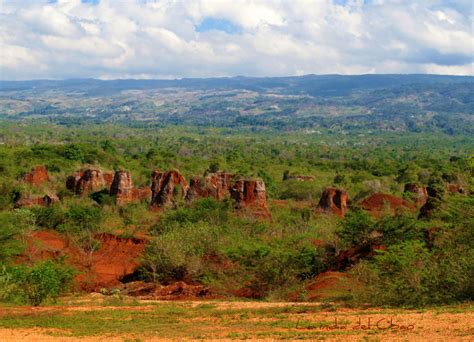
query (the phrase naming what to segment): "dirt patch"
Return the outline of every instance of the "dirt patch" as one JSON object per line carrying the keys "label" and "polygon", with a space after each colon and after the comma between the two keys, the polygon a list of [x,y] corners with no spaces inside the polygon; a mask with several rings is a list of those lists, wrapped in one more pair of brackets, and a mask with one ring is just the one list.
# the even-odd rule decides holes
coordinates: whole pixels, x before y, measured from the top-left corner
{"label": "dirt patch", "polygon": [[90,255],[83,252],[78,245],[66,237],[61,235],[55,231],[41,230],[32,233],[27,242],[27,250],[18,260],[18,262],[33,262],[38,260],[55,259],[63,256],[66,257],[66,262],[76,268],[81,273],[76,278],[76,282],[83,290],[92,291],[96,291],[103,287],[108,288],[119,286],[121,285],[120,279],[125,276],[134,272],[134,271],[139,264],[137,259],[141,256],[146,244],[146,240],[137,238],[123,238],[110,234],[100,234],[95,237],[100,243],[99,249]]}
{"label": "dirt patch", "polygon": [[399,210],[403,210],[416,211],[416,205],[403,199],[389,194],[380,193],[376,193],[364,199],[360,202],[360,206],[364,209],[368,211],[372,214],[376,216],[384,211],[388,211],[393,213]]}
{"label": "dirt patch", "polygon": [[353,291],[359,289],[362,285],[352,278],[349,274],[340,272],[328,271],[320,274],[311,280],[305,288],[305,292],[304,296],[301,292],[294,293],[291,297],[292,300],[303,299],[313,302],[337,298],[338,297],[343,297],[351,295]]}

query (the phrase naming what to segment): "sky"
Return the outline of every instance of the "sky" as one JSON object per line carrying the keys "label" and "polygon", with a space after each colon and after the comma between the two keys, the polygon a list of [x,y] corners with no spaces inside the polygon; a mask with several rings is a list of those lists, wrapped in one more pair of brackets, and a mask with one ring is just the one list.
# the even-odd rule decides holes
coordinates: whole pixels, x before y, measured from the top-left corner
{"label": "sky", "polygon": [[194,77],[255,76],[280,76],[318,74],[419,73],[465,75],[474,75],[473,0],[179,0],[175,1],[167,0],[0,0],[0,80],[89,78],[114,79],[120,78],[159,79]]}

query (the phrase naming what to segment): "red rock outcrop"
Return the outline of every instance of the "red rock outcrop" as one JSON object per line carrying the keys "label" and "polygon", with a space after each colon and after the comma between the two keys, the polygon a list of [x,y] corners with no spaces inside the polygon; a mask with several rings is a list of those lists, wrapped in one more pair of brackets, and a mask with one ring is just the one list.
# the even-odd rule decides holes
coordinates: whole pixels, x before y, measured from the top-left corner
{"label": "red rock outcrop", "polygon": [[205,176],[204,178],[196,177],[191,178],[188,191],[186,195],[186,200],[190,201],[194,199],[211,197],[217,200],[222,200],[230,196],[230,190],[232,189],[233,181],[235,177],[235,174],[222,172],[218,172],[216,173],[211,173]]}
{"label": "red rock outcrop", "polygon": [[235,201],[236,209],[246,209],[252,212],[255,216],[259,218],[271,220],[271,215],[268,208],[266,198],[266,192],[265,183],[261,179],[253,180],[244,180],[242,179],[235,182],[230,191],[231,196]]}
{"label": "red rock outcrop", "polygon": [[109,172],[103,172],[98,169],[86,169],[86,170],[77,172],[73,175],[68,177],[66,181],[66,187],[70,190],[79,195],[84,195],[88,194],[88,193],[110,188],[114,178],[114,174]]}
{"label": "red rock outcrop", "polygon": [[34,186],[38,186],[44,183],[49,181],[49,177],[45,166],[43,165],[39,165],[37,166],[36,166],[29,172],[23,177],[24,182],[28,183]]}
{"label": "red rock outcrop", "polygon": [[150,187],[134,188],[130,172],[126,171],[116,171],[112,184],[110,188],[110,195],[115,196],[117,205],[124,205],[129,203],[134,202],[145,200],[150,200],[152,193]]}
{"label": "red rock outcrop", "polygon": [[377,250],[386,250],[386,247],[382,245],[368,244],[362,244],[364,245],[353,246],[346,250],[341,250],[336,257],[336,266],[335,264],[337,270],[344,270],[353,265],[357,263],[359,260],[364,259],[372,258],[375,254]]}
{"label": "red rock outcrop", "polygon": [[59,198],[54,194],[47,194],[43,196],[36,196],[22,197],[15,203],[15,207],[20,208],[36,206],[49,206],[55,203],[59,202]]}
{"label": "red rock outcrop", "polygon": [[416,210],[416,206],[409,202],[403,199],[389,194],[380,193],[376,193],[361,201],[360,204],[362,208],[370,212],[375,216],[382,212],[385,208],[389,210],[394,211],[401,209],[411,210],[412,211]]}
{"label": "red rock outcrop", "polygon": [[420,207],[424,205],[428,199],[428,193],[426,188],[415,183],[409,183],[404,185],[404,192],[406,192],[412,194],[412,198],[416,205],[420,206]]}
{"label": "red rock outcrop", "polygon": [[131,176],[130,172],[126,171],[116,171],[114,177],[112,184],[110,188],[110,195],[115,196],[117,205],[123,205],[129,203],[133,201],[133,185]]}
{"label": "red rock outcrop", "polygon": [[332,213],[342,217],[344,216],[348,209],[347,208],[348,195],[346,191],[341,189],[335,188],[326,188],[323,192],[317,208],[318,211],[323,211]]}
{"label": "red rock outcrop", "polygon": [[188,184],[182,175],[176,170],[165,172],[156,170],[152,173],[151,196],[151,201],[150,205],[152,209],[157,209],[175,206],[177,200],[184,199],[188,190]]}

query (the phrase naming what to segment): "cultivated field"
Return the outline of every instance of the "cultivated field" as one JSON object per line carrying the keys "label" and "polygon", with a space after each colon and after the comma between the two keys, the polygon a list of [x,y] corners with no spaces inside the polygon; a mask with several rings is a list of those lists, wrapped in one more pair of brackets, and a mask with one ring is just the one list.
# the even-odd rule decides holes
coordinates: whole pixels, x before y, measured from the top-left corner
{"label": "cultivated field", "polygon": [[474,305],[468,304],[422,309],[418,310],[375,308],[357,309],[340,307],[332,304],[308,303],[235,302],[229,301],[184,302],[138,301],[133,299],[106,297],[97,294],[84,297],[67,298],[55,305],[39,307],[13,306],[1,306],[0,311],[0,341],[101,341],[214,340],[247,339],[272,340],[277,339],[304,339],[338,341],[474,341]]}

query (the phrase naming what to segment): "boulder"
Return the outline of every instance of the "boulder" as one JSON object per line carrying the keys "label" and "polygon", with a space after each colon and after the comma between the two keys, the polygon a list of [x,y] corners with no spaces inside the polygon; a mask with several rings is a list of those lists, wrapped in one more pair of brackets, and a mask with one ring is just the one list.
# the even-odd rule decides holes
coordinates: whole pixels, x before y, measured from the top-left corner
{"label": "boulder", "polygon": [[213,198],[217,200],[222,200],[230,196],[230,191],[232,187],[235,174],[223,172],[208,173],[204,178],[198,177],[194,177],[190,179],[189,189],[186,194],[186,200],[190,201],[194,199],[203,198]]}
{"label": "boulder", "polygon": [[43,165],[40,165],[36,166],[29,172],[23,177],[23,181],[34,186],[38,186],[44,183],[49,181],[49,177],[45,166]]}
{"label": "boulder", "polygon": [[156,170],[152,173],[151,196],[151,201],[150,206],[154,209],[158,209],[176,206],[177,200],[184,199],[186,194],[188,191],[188,185],[183,176],[176,170],[164,172]]}
{"label": "boulder", "polygon": [[406,183],[404,187],[404,192],[412,194],[412,198],[416,205],[421,207],[425,204],[428,199],[428,193],[426,188],[415,183]]}
{"label": "boulder", "polygon": [[255,216],[259,218],[271,220],[271,215],[268,208],[266,198],[266,192],[265,183],[261,179],[253,180],[249,180],[241,179],[236,181],[230,190],[231,197],[235,202],[235,209],[247,209],[252,212]]}
{"label": "boulder", "polygon": [[322,211],[332,213],[342,217],[344,216],[348,209],[347,208],[348,195],[346,191],[341,189],[335,188],[326,188],[323,192],[317,208],[318,211]]}
{"label": "boulder", "polygon": [[114,173],[104,172],[98,169],[86,169],[86,170],[77,172],[73,175],[69,176],[66,181],[66,187],[70,190],[79,195],[85,195],[91,192],[95,192],[104,189],[110,189],[114,177]]}

